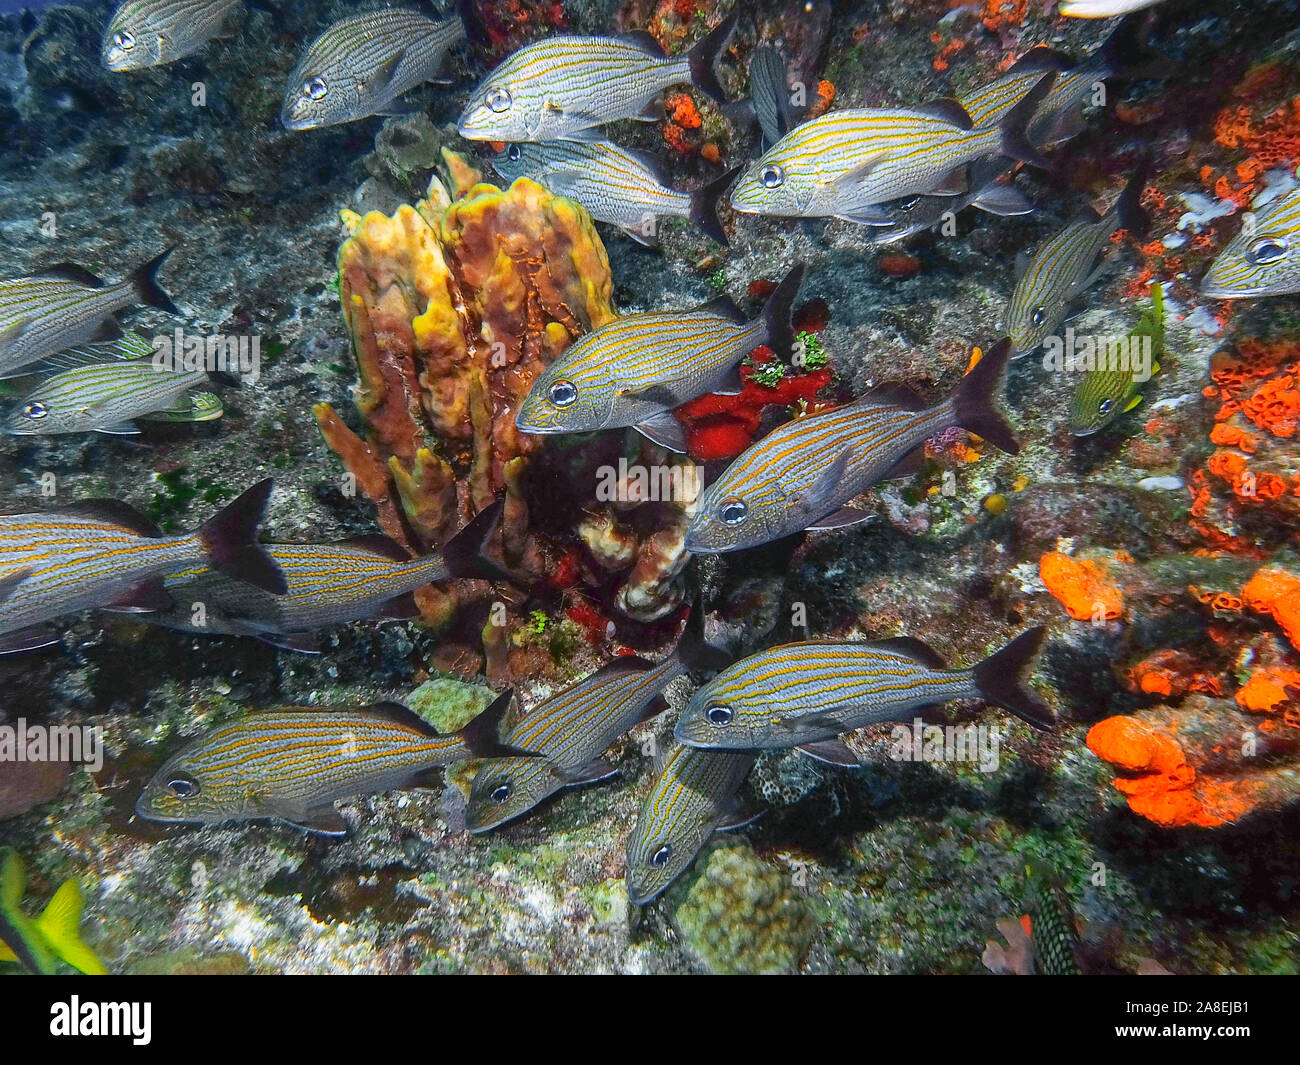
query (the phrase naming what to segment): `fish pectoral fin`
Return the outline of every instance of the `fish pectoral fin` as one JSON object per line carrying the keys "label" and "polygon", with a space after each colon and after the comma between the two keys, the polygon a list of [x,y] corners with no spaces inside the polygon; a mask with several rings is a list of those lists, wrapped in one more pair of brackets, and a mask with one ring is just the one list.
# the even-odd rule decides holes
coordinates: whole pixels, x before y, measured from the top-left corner
{"label": "fish pectoral fin", "polygon": [[397,70],[406,54],[406,47],[398,49],[374,70],[373,74],[365,82],[367,88],[376,96],[383,96],[390,85]]}
{"label": "fish pectoral fin", "polygon": [[329,803],[309,808],[299,813],[279,815],[281,819],[301,829],[316,834],[339,837],[348,835],[348,825],[333,804]]}
{"label": "fish pectoral fin", "polygon": [[742,797],[736,797],[732,802],[715,827],[715,831],[724,832],[738,830],[754,822],[766,812],[763,808]]}
{"label": "fish pectoral fin", "polygon": [[609,779],[618,775],[619,770],[603,758],[598,758],[577,769],[562,774],[566,784],[573,785],[588,784]]}
{"label": "fish pectoral fin", "polygon": [[43,626],[36,626],[0,635],[0,655],[35,651],[58,644],[59,636],[56,632]]}
{"label": "fish pectoral fin", "polygon": [[819,519],[814,523],[806,527],[806,531],[826,531],[847,528],[873,519],[875,515],[869,512],[855,509],[849,506],[845,506],[836,511]]}
{"label": "fish pectoral fin", "polygon": [[153,578],[135,583],[124,593],[100,608],[105,611],[119,613],[145,613],[170,610],[175,604],[171,597],[166,591],[162,578]]}
{"label": "fish pectoral fin", "polygon": [[30,569],[25,568],[6,574],[0,578],[0,603],[4,602],[31,573]]}
{"label": "fish pectoral fin", "polygon": [[395,98],[372,110],[372,115],[390,117],[411,115],[424,110],[420,105]]}
{"label": "fish pectoral fin", "polygon": [[886,226],[894,224],[894,220],[882,207],[875,205],[867,205],[859,207],[846,209],[836,213],[833,217],[860,225],[879,226]]}
{"label": "fish pectoral fin", "polygon": [[120,420],[95,427],[94,431],[108,435],[138,435],[141,430],[130,420]]}
{"label": "fish pectoral fin", "polygon": [[684,428],[671,411],[667,410],[641,422],[634,427],[638,433],[654,443],[676,453],[683,454],[687,453],[687,442]]}
{"label": "fish pectoral fin", "polygon": [[1128,402],[1124,409],[1124,413],[1131,411],[1140,405],[1143,401],[1144,397],[1140,394],[1136,394]]}
{"label": "fish pectoral fin", "polygon": [[168,409],[139,416],[143,420],[174,423],[203,422],[220,418],[224,412],[224,405],[221,399],[212,392],[185,393]]}
{"label": "fish pectoral fin", "polygon": [[811,523],[824,517],[834,509],[831,502],[844,478],[848,465],[849,453],[846,449],[829,465],[803,493],[795,497],[791,508],[804,524],[805,529]]}
{"label": "fish pectoral fin", "polygon": [[816,741],[799,745],[798,750],[818,761],[834,766],[850,768],[860,768],[861,764],[851,749],[841,739],[833,738],[828,740]]}
{"label": "fish pectoral fin", "polygon": [[668,386],[673,382],[661,379],[643,386],[630,386],[619,389],[619,393],[622,397],[656,403],[670,408],[678,405],[679,401]]}

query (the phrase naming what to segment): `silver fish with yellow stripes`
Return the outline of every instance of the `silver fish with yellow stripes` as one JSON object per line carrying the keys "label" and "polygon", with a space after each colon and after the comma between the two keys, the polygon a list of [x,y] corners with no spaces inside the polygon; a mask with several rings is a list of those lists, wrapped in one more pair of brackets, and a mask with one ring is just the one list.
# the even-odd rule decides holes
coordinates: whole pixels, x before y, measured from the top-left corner
{"label": "silver fish with yellow stripes", "polygon": [[737,794],[757,757],[753,752],[706,751],[674,743],[666,752],[626,843],[626,883],[629,900],[636,905],[646,905],[665,891],[688,867],[713,833],[741,828],[755,820],[759,813]]}
{"label": "silver fish with yellow stripes", "polygon": [[209,382],[234,383],[220,375],[203,371],[189,371],[155,367],[152,357],[153,349],[147,340],[129,333],[116,341],[73,348],[45,359],[29,368],[29,372],[47,375],[5,419],[5,432],[16,435],[46,435],[88,432],[111,434],[134,434],[140,431],[133,418],[172,422],[199,422],[220,418],[224,410],[221,399],[209,391],[195,391]]}
{"label": "silver fish with yellow stripes", "polygon": [[1030,353],[1059,327],[1073,301],[1096,282],[1108,266],[1098,262],[1112,234],[1124,227],[1138,237],[1147,231],[1148,217],[1140,205],[1147,173],[1144,166],[1130,181],[1113,207],[1102,218],[1090,209],[1040,246],[1031,259],[1022,253],[1017,258],[1017,283],[1004,318],[1003,327],[1010,335],[1018,357]]}
{"label": "silver fish with yellow stripes", "polygon": [[866,231],[866,238],[874,247],[897,242],[956,220],[957,215],[968,207],[974,207],[987,213],[1003,217],[1026,215],[1034,211],[1035,207],[1014,185],[1013,171],[1017,164],[989,158],[971,165],[966,181],[968,188],[966,192],[952,196],[913,196],[881,206],[882,211],[892,219],[888,226],[876,226]]}
{"label": "silver fish with yellow stripes", "polygon": [[746,449],[700,496],[686,536],[686,550],[698,553],[719,553],[762,545],[802,531],[843,528],[871,518],[871,514],[845,505],[879,480],[909,472],[923,459],[924,442],[954,425],[981,436],[1004,451],[1015,455],[1020,448],[1014,433],[995,406],[1011,346],[1006,339],[977,362],[948,399],[928,409],[912,391],[900,385],[883,385],[843,408],[785,423]]}
{"label": "silver fish with yellow stripes", "polygon": [[567,433],[633,427],[651,440],[680,453],[686,450],[684,432],[671,410],[712,390],[739,391],[738,363],[754,348],[764,344],[781,353],[790,352],[794,343],[791,310],[805,271],[801,264],[790,271],[770,297],[761,316],[748,322],[726,296],[689,311],[652,312],[618,318],[575,342],[535,380],[516,416],[516,425],[525,432],[543,434]]}
{"label": "silver fish with yellow stripes", "polygon": [[172,249],[167,250],[135,271],[129,279],[110,285],[83,268],[69,263],[50,268],[41,274],[0,281],[0,377],[9,377],[25,366],[94,338],[112,314],[143,301],[176,315],[180,313],[155,278]]}
{"label": "silver fish with yellow stripes", "polygon": [[685,631],[671,654],[655,665],[635,656],[621,656],[589,676],[544,700],[506,733],[502,741],[510,748],[542,757],[513,757],[486,762],[473,778],[467,810],[468,830],[479,834],[525,814],[554,793],[568,787],[608,779],[618,771],[601,756],[627,730],[662,713],[668,707],[661,693],[670,682],[694,669],[719,669],[731,659],[704,642],[702,610],[694,606]]}
{"label": "silver fish with yellow stripes", "polygon": [[275,819],[315,834],[344,836],[348,827],[334,805],[336,800],[431,784],[430,772],[451,762],[503,753],[496,732],[513,693],[508,690],[458,732],[442,735],[408,708],[388,702],[354,709],[291,708],[254,712],[236,722],[216,728],[164,763],[144,788],[134,810],[143,819],[166,822],[214,824],[219,822]]}
{"label": "silver fish with yellow stripes", "polygon": [[383,9],[343,19],[330,26],[313,42],[289,76],[280,121],[287,129],[298,130],[341,124],[380,114],[397,114],[410,110],[397,102],[400,96],[437,75],[447,51],[465,36],[465,24],[459,16],[437,22],[411,10]]}
{"label": "silver fish with yellow stripes", "polygon": [[731,206],[744,213],[798,217],[833,217],[869,225],[889,225],[893,221],[878,205],[907,196],[962,191],[950,185],[969,163],[999,154],[1039,167],[1047,164],[1026,137],[1026,127],[1056,76],[1049,70],[999,124],[978,129],[956,101],[941,100],[917,109],[851,109],[833,111],[796,127],[746,171],[731,194]]}
{"label": "silver fish with yellow stripes", "polygon": [[621,147],[603,140],[559,140],[536,144],[524,142],[509,145],[490,161],[495,170],[505,178],[527,177],[545,186],[550,192],[581,202],[595,220],[615,225],[639,243],[655,246],[663,218],[686,217],[724,247],[729,242],[716,216],[717,203],[734,178],[735,170],[722,174],[692,193],[673,188],[661,161],[650,153]]}
{"label": "silver fish with yellow stripes", "polygon": [[1164,0],[1063,0],[1059,12],[1062,16],[1085,18],[1105,18],[1149,8]]}
{"label": "silver fish with yellow stripes", "polygon": [[426,585],[456,578],[505,579],[481,554],[485,539],[497,528],[502,505],[498,502],[480,513],[438,551],[415,559],[398,543],[382,536],[361,537],[339,543],[317,544],[264,544],[263,549],[279,569],[286,586],[282,594],[273,594],[207,566],[192,567],[167,576],[163,588],[170,600],[167,608],[144,619],[172,629],[202,634],[251,636],[276,647],[303,653],[319,653],[321,648],[312,631],[375,616],[410,619],[420,613],[411,593]]}
{"label": "silver fish with yellow stripes", "polygon": [[0,516],[0,653],[36,649],[58,641],[41,623],[85,609],[93,608],[134,612],[154,610],[167,603],[161,588],[161,577],[203,561],[235,577],[279,594],[284,591],[284,581],[275,565],[256,542],[257,527],[271,488],[270,479],[251,487],[193,533],[165,537],[152,522],[126,504],[113,500],[86,501],[56,510]]}
{"label": "silver fish with yellow stripes", "polygon": [[170,63],[195,53],[220,34],[234,11],[242,6],[241,0],[127,0],[114,13],[105,32],[101,48],[101,59],[107,69],[117,72],[139,70]]}
{"label": "silver fish with yellow stripes", "polygon": [[1173,63],[1148,49],[1142,39],[1142,19],[1135,17],[1124,19],[1101,45],[1080,63],[1053,49],[1041,47],[1030,50],[1005,74],[960,96],[959,101],[978,128],[998,123],[1032,90],[1046,71],[1056,73],[1050,89],[1027,127],[1029,140],[1042,149],[1062,144],[1084,131],[1084,106],[1104,107],[1107,97],[1104,82],[1115,77],[1165,77],[1173,72]]}
{"label": "silver fish with yellow stripes", "polygon": [[1040,730],[1053,728],[1053,713],[1020,681],[1037,654],[1047,630],[1039,626],[1021,634],[996,653],[972,668],[953,670],[925,643],[907,636],[881,642],[812,641],[788,644],[762,651],[728,667],[694,693],[675,728],[675,738],[686,745],[713,750],[783,749],[836,737],[868,724],[909,719],[921,708],[960,699],[981,700],[998,705]]}
{"label": "silver fish with yellow stripes", "polygon": [[718,102],[727,102],[711,66],[739,17],[735,11],[683,55],[666,58],[656,40],[645,31],[615,37],[565,35],[546,38],[519,49],[494,69],[472,93],[458,123],[460,135],[468,139],[511,142],[571,139],[592,128],[620,119],[658,120],[663,111],[651,105],[660,92],[674,84],[691,83]]}
{"label": "silver fish with yellow stripes", "polygon": [[1160,368],[1158,360],[1164,356],[1165,334],[1164,286],[1157,282],[1151,286],[1152,305],[1125,339],[1122,349],[1108,344],[1108,351],[1095,353],[1098,367],[1082,372],[1071,403],[1070,431],[1073,436],[1089,436],[1104,429],[1121,415],[1136,408],[1143,400],[1142,387]]}
{"label": "silver fish with yellow stripes", "polygon": [[1273,296],[1300,292],[1300,187],[1249,214],[1241,231],[1216,258],[1201,285],[1201,295],[1218,299],[1240,299]]}

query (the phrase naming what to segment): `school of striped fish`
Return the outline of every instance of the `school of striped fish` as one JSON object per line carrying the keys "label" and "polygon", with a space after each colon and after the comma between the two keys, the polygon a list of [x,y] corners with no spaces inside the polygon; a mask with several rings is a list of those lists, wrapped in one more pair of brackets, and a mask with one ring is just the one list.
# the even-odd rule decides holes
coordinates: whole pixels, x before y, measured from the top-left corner
{"label": "school of striped fish", "polygon": [[[805,639],[735,659],[704,641],[703,601],[696,599],[676,648],[657,662],[626,656],[513,714],[514,693],[506,690],[462,730],[443,735],[400,704],[264,709],[211,729],[168,758],[134,805],[142,819],[194,824],[273,820],[331,837],[350,831],[336,801],[432,785],[445,765],[474,760],[466,827],[476,835],[529,816],[556,794],[618,775],[607,753],[629,731],[669,710],[663,691],[683,678],[697,683],[659,756],[625,851],[628,899],[647,905],[683,874],[713,833],[748,826],[761,812],[741,796],[746,777],[761,751],[791,749],[850,772],[859,764],[844,735],[874,723],[910,720],[919,708],[963,700],[1001,708],[1039,731],[1053,728],[1053,714],[1028,684],[1045,632],[1030,628],[976,664],[955,669],[910,636],[871,641]],[[1088,100],[1107,79],[1170,75],[1142,36],[1150,0],[1067,0],[1062,15],[1119,21],[1101,48],[1080,59],[1041,46],[961,99],[917,100],[907,107],[835,107],[813,118],[789,100],[787,61],[772,44],[756,48],[748,75],[750,117],[761,133],[753,157],[694,190],[680,188],[662,159],[610,140],[613,122],[662,119],[664,90],[689,84],[719,107],[732,105],[715,70],[742,15],[737,9],[672,56],[647,34],[546,36],[511,53],[470,90],[456,128],[465,141],[495,143],[487,162],[504,178],[531,177],[639,243],[654,247],[664,218],[683,218],[721,245],[745,239],[749,216],[841,220],[861,226],[872,246],[905,242],[971,206],[999,218],[1036,210],[1015,179],[1085,131]],[[58,646],[58,622],[85,611],[123,612],[187,633],[251,637],[292,652],[322,654],[319,631],[376,617],[416,617],[413,592],[436,581],[511,579],[480,550],[502,519],[500,504],[486,508],[443,547],[419,558],[382,536],[321,544],[263,542],[260,525],[273,486],[266,480],[248,488],[190,532],[167,534],[124,502],[103,499],[0,515],[0,654]],[[847,404],[778,424],[712,476],[690,510],[684,545],[693,556],[743,552],[803,533],[834,533],[871,519],[854,501],[883,481],[914,472],[933,438],[959,428],[1014,456],[1022,443],[1001,403],[1007,374],[1058,329],[1104,272],[1123,268],[1105,254],[1117,229],[1144,234],[1147,164],[1140,164],[1104,215],[1084,206],[1068,224],[1020,257],[997,337],[988,337],[948,396],[935,402],[889,380]],[[137,434],[151,421],[194,423],[220,419],[228,374],[159,365],[143,336],[115,333],[115,315],[142,304],[182,316],[159,279],[167,251],[111,281],[69,263],[0,281],[0,376],[21,386],[2,422],[10,435]],[[741,361],[761,345],[787,361],[795,347],[794,308],[807,274],[796,262],[751,319],[728,299],[619,317],[577,340],[536,378],[514,417],[519,432],[540,436],[631,430],[678,454],[689,449],[676,409],[702,396],[742,391]],[[477,34],[474,4],[462,1],[446,18],[393,6],[348,17],[323,28],[286,79],[280,122],[301,133],[417,108],[403,97],[441,75],[449,52]],[[102,65],[125,76],[199,54],[229,32],[241,0],[126,0],[103,32]],[[1261,206],[1217,257],[1200,287],[1207,299],[1245,300],[1300,292],[1300,188]],[[1074,435],[1094,434],[1140,403],[1142,380],[1099,372],[1083,377],[1067,423]],[[46,924],[22,924],[21,944],[43,970],[61,948],[77,968],[95,967],[57,909]],[[1164,345],[1164,291],[1157,285],[1135,333]]]}

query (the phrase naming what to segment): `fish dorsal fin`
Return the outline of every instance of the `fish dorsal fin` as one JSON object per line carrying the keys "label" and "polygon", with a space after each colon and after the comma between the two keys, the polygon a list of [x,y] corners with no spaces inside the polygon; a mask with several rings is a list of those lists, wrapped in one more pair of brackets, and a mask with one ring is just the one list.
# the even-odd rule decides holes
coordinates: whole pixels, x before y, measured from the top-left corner
{"label": "fish dorsal fin", "polygon": [[724,294],[714,298],[698,306],[695,310],[700,313],[705,313],[725,318],[737,324],[748,324],[748,320],[730,296]]}
{"label": "fish dorsal fin", "polygon": [[360,707],[361,712],[383,719],[400,726],[414,729],[430,737],[439,736],[438,730],[405,705],[389,701],[384,701]]}
{"label": "fish dorsal fin", "polygon": [[656,694],[644,707],[636,723],[640,724],[656,718],[669,709],[669,705],[666,698],[661,694]]}
{"label": "fish dorsal fin", "polygon": [[873,406],[896,406],[911,411],[920,411],[926,409],[926,402],[911,387],[895,382],[885,382],[872,389],[862,398]]}
{"label": "fish dorsal fin", "polygon": [[657,58],[664,58],[665,54],[664,50],[657,39],[646,30],[633,30],[619,34],[617,39],[634,46],[648,54]]}
{"label": "fish dorsal fin", "polygon": [[95,519],[118,525],[140,536],[155,538],[163,538],[163,533],[152,521],[129,504],[116,499],[96,499],[75,502],[56,508],[53,512]]}
{"label": "fish dorsal fin", "polygon": [[838,737],[799,745],[797,749],[818,761],[839,767],[860,768],[861,764],[850,748]]}
{"label": "fish dorsal fin", "polygon": [[974,126],[973,120],[967,111],[957,100],[945,97],[933,100],[921,105],[916,110],[923,114],[938,118],[963,130],[971,130]]}
{"label": "fish dorsal fin", "polygon": [[63,279],[92,288],[99,288],[104,287],[105,283],[102,279],[88,270],[84,267],[74,263],[59,263],[41,270],[40,276]]}
{"label": "fish dorsal fin", "polygon": [[403,563],[413,561],[410,553],[398,543],[388,537],[378,534],[353,537],[341,542],[341,546],[345,546],[360,550],[399,563]]}
{"label": "fish dorsal fin", "polygon": [[647,671],[653,668],[653,663],[638,655],[617,656],[588,676],[588,680],[604,679],[610,676],[631,672],[639,673]]}
{"label": "fish dorsal fin", "polygon": [[1018,60],[1007,72],[1006,77],[1053,71],[1061,72],[1070,69],[1076,65],[1076,61],[1066,53],[1044,45],[1033,48]]}
{"label": "fish dorsal fin", "polygon": [[865,646],[881,651],[903,655],[931,669],[947,671],[949,666],[941,656],[921,640],[908,636],[900,636],[879,641],[873,641]]}

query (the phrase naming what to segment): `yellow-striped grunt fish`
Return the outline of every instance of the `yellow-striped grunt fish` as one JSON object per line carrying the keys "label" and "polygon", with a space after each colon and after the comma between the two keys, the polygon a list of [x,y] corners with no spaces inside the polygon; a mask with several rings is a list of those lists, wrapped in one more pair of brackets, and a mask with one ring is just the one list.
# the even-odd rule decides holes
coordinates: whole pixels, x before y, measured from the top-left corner
{"label": "yellow-striped grunt fish", "polygon": [[870,225],[889,225],[893,220],[878,206],[911,195],[951,192],[950,183],[972,162],[999,154],[1040,167],[1047,163],[1027,139],[1026,128],[1056,78],[1050,69],[996,125],[977,128],[959,103],[943,99],[918,109],[851,109],[833,111],[796,127],[746,171],[731,194],[731,206],[744,213],[798,217],[833,217]]}
{"label": "yellow-striped grunt fish", "polygon": [[842,528],[871,518],[869,513],[844,506],[874,483],[902,473],[923,456],[923,443],[954,425],[976,434],[1012,455],[1020,449],[1014,433],[995,405],[1011,346],[1006,339],[977,362],[950,397],[929,409],[911,390],[899,385],[883,385],[843,408],[782,424],[743,453],[700,495],[686,538],[686,549],[699,553],[727,552],[768,543],[805,530]]}
{"label": "yellow-striped grunt fish", "polygon": [[1033,212],[1036,207],[1014,186],[1014,171],[1018,164],[998,159],[988,159],[972,164],[966,179],[967,191],[953,196],[931,196],[919,195],[882,205],[880,210],[891,219],[890,225],[873,227],[867,231],[866,238],[872,245],[879,246],[900,241],[929,230],[955,217],[967,207],[974,207],[987,213],[1004,217],[1025,215]]}
{"label": "yellow-striped grunt fish", "polygon": [[[1160,368],[1158,360],[1164,354],[1165,316],[1162,285],[1157,282],[1151,286],[1152,306],[1126,338],[1123,351],[1097,352],[1097,359],[1109,359],[1126,365],[1105,365],[1084,372],[1073,396],[1070,418],[1070,432],[1076,436],[1087,436],[1100,431],[1122,414],[1134,409],[1142,402],[1141,386]],[[1147,349],[1139,354],[1139,345]]]}
{"label": "yellow-striped grunt fish", "polygon": [[1145,9],[1156,5],[1163,0],[1062,0],[1060,14],[1064,16],[1084,18],[1105,18]]}
{"label": "yellow-striped grunt fish", "polygon": [[230,15],[241,6],[241,0],[127,0],[114,13],[105,32],[101,49],[101,58],[106,69],[118,72],[144,69],[174,62],[200,50],[212,39],[220,35]]}
{"label": "yellow-striped grunt fish", "polygon": [[718,390],[738,392],[742,386],[737,372],[741,360],[756,347],[765,345],[782,354],[791,350],[794,340],[790,313],[804,274],[803,265],[794,266],[772,294],[761,316],[749,322],[725,296],[692,310],[644,313],[616,319],[575,342],[535,380],[516,416],[516,425],[525,432],[543,434],[567,433],[633,427],[653,441],[679,453],[686,450],[684,431],[671,410],[694,398]]}
{"label": "yellow-striped grunt fish", "polygon": [[1103,83],[1114,77],[1163,77],[1172,73],[1172,64],[1164,57],[1149,51],[1142,40],[1142,20],[1136,17],[1123,19],[1102,45],[1077,64],[1067,55],[1046,47],[1033,48],[1002,76],[958,98],[977,128],[996,124],[1031,91],[1045,72],[1055,72],[1054,82],[1028,125],[1028,138],[1038,148],[1050,148],[1072,139],[1084,130],[1083,109],[1086,102],[1104,102]]}
{"label": "yellow-striped grunt fish", "polygon": [[80,926],[84,902],[81,890],[76,880],[68,880],[58,888],[38,918],[29,917],[21,908],[26,880],[26,871],[16,851],[5,847],[0,853],[0,962],[17,962],[32,972],[47,975],[53,975],[60,961],[86,975],[106,975],[108,970],[82,938]]}
{"label": "yellow-striped grunt fish", "polygon": [[263,544],[263,548],[282,574],[286,587],[282,594],[273,594],[207,566],[194,567],[166,576],[163,585],[171,607],[144,619],[170,628],[202,634],[251,636],[275,647],[306,653],[320,653],[313,630],[375,616],[410,619],[420,613],[411,593],[428,584],[459,578],[507,579],[479,554],[485,540],[498,525],[501,507],[499,502],[481,512],[439,550],[415,559],[400,545],[384,536],[361,537],[330,544]]}
{"label": "yellow-striped grunt fish", "polygon": [[759,813],[737,795],[757,756],[751,752],[706,751],[674,743],[666,752],[626,844],[626,883],[629,900],[636,905],[647,905],[685,872],[713,832],[739,829],[755,820]]}
{"label": "yellow-striped grunt fish", "polygon": [[783,749],[831,739],[866,725],[909,719],[921,708],[960,699],[977,699],[998,705],[1038,729],[1052,729],[1053,713],[1021,683],[1021,677],[1037,654],[1047,630],[1039,626],[1025,632],[984,661],[969,669],[951,670],[929,646],[914,638],[902,637],[881,642],[811,641],[781,645],[751,656],[728,667],[694,693],[675,728],[675,737],[686,745],[713,750]]}
{"label": "yellow-striped grunt fish", "polygon": [[698,604],[692,610],[687,627],[672,653],[656,665],[634,656],[619,657],[600,670],[549,697],[525,715],[503,738],[506,746],[542,757],[513,757],[485,762],[473,778],[467,812],[467,826],[472,833],[484,832],[523,815],[556,792],[572,786],[605,780],[618,771],[601,756],[626,730],[667,710],[662,692],[671,681],[693,669],[721,668],[731,658],[708,646],[703,638],[702,611]]}
{"label": "yellow-striped grunt fish", "polygon": [[458,732],[443,735],[408,708],[389,702],[352,709],[290,708],[254,712],[235,722],[216,728],[164,763],[143,790],[134,809],[139,816],[153,821],[212,824],[219,822],[275,819],[313,833],[337,836],[347,834],[347,825],[334,806],[335,800],[427,785],[430,772],[452,762],[507,754],[496,733],[514,692],[508,690]]}
{"label": "yellow-striped grunt fish", "polygon": [[460,135],[470,140],[514,142],[571,139],[592,128],[624,118],[658,120],[663,111],[651,105],[660,92],[674,84],[691,83],[718,102],[727,102],[711,65],[736,24],[739,12],[733,12],[682,56],[666,57],[657,41],[645,31],[615,37],[565,35],[546,38],[518,50],[494,69],[472,93],[458,123]]}
{"label": "yellow-striped grunt fish", "polygon": [[254,485],[192,533],[166,537],[145,517],[126,504],[115,500],[88,501],[50,511],[0,516],[0,654],[46,647],[56,642],[58,637],[43,627],[44,622],[85,609],[105,609],[136,613],[163,608],[168,604],[160,578],[203,561],[239,579],[282,594],[285,583],[274,563],[256,542],[257,527],[273,483],[268,479]]}
{"label": "yellow-striped grunt fish", "polygon": [[649,153],[598,140],[559,140],[540,143],[521,142],[509,145],[489,162],[505,178],[529,177],[554,193],[580,202],[595,220],[615,225],[639,243],[655,246],[663,218],[687,217],[722,246],[729,242],[716,216],[717,203],[731,183],[737,170],[726,172],[692,193],[673,188],[661,161]]}
{"label": "yellow-striped grunt fish", "polygon": [[21,400],[5,420],[5,432],[16,435],[47,435],[88,432],[122,435],[139,433],[134,418],[182,423],[213,420],[222,416],[223,404],[214,393],[194,390],[210,383],[233,384],[224,374],[199,370],[180,370],[153,365],[151,344],[135,334],[126,334],[117,341],[82,346],[51,356],[27,369],[45,378]]}
{"label": "yellow-striped grunt fish", "polygon": [[1141,206],[1147,171],[1144,165],[1129,182],[1114,206],[1102,218],[1090,209],[1042,244],[1031,259],[1022,253],[1017,258],[1017,283],[1006,312],[1003,328],[1010,334],[1017,358],[1030,353],[1060,326],[1070,305],[1099,278],[1106,268],[1099,260],[1112,234],[1123,227],[1139,237],[1147,231],[1148,218]]}
{"label": "yellow-striped grunt fish", "polygon": [[1241,231],[1216,258],[1201,285],[1201,294],[1214,299],[1239,299],[1281,295],[1300,291],[1300,187],[1247,215]]}
{"label": "yellow-striped grunt fish", "polygon": [[70,264],[55,266],[41,274],[0,281],[0,377],[12,377],[16,370],[93,338],[110,316],[141,301],[178,315],[177,309],[155,278],[172,248],[137,269],[129,279],[110,285],[81,267]]}
{"label": "yellow-striped grunt fish", "polygon": [[372,115],[405,113],[408,109],[397,100],[400,96],[437,75],[447,51],[465,36],[466,27],[460,16],[437,22],[411,10],[382,9],[339,20],[324,31],[310,46],[288,78],[281,116],[282,125],[294,131],[352,122]]}

